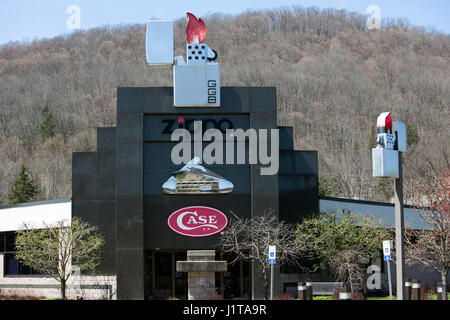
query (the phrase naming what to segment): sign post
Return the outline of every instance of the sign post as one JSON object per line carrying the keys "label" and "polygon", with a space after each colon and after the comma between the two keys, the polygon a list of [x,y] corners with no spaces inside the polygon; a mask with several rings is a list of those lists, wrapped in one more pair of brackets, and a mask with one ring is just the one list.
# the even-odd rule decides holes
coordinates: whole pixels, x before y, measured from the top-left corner
{"label": "sign post", "polygon": [[386,261],[388,273],[389,292],[390,300],[392,300],[392,285],[390,267],[391,253],[392,241],[390,240],[387,240],[383,241],[383,248],[384,260]]}
{"label": "sign post", "polygon": [[276,246],[269,246],[269,257],[268,261],[271,266],[271,271],[270,290],[270,300],[273,300],[273,292],[274,274],[274,266],[276,262]]}
{"label": "sign post", "polygon": [[[377,147],[372,149],[373,177],[391,177],[395,178],[395,186],[394,190],[395,200],[395,217],[396,261],[396,268],[397,300],[403,300],[404,296],[404,219],[402,163],[402,153],[406,151],[407,145],[406,124],[401,121],[392,121],[390,112],[382,112],[377,119]],[[386,259],[385,253],[385,259],[388,263],[388,272],[390,259]]]}
{"label": "sign post", "polygon": [[395,178],[395,217],[396,251],[396,272],[397,280],[396,278],[397,292],[397,300],[404,300],[404,234],[404,216],[403,193],[402,153],[399,153],[399,178]]}

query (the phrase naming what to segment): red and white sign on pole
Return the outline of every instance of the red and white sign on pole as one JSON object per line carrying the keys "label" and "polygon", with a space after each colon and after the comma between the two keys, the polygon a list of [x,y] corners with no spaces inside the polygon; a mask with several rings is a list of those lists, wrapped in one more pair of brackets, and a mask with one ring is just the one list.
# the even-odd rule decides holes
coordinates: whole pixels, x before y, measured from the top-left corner
{"label": "red and white sign on pole", "polygon": [[226,215],[217,209],[203,206],[193,206],[191,207],[187,207],[177,210],[170,215],[167,221],[170,228],[174,231],[182,235],[192,237],[204,237],[216,234],[222,231],[226,226],[228,222]]}

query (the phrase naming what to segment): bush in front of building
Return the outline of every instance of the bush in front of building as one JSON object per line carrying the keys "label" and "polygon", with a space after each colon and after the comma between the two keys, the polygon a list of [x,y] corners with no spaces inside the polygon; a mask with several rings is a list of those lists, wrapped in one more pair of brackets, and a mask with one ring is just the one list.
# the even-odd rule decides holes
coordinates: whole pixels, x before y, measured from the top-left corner
{"label": "bush in front of building", "polygon": [[72,218],[70,222],[65,220],[59,221],[53,225],[40,229],[24,224],[22,229],[16,232],[15,253],[15,258],[24,265],[34,269],[58,281],[60,285],[61,295],[62,300],[66,300],[66,284],[69,278],[76,269],[80,272],[94,270],[101,262],[100,251],[105,241],[103,237],[98,231],[98,227],[92,226],[78,218]]}
{"label": "bush in front of building", "polygon": [[45,298],[43,297],[39,297],[26,295],[14,294],[10,294],[0,293],[0,301],[3,300],[41,300]]}
{"label": "bush in front of building", "polygon": [[382,227],[382,221],[377,221],[375,217],[368,215],[355,214],[348,212],[332,212],[330,213],[324,213],[306,218],[296,227],[295,234],[298,243],[297,247],[302,253],[302,257],[312,263],[312,272],[317,272],[319,269],[325,271],[333,281],[343,282],[344,286],[349,286],[355,293],[355,287],[364,288],[365,268],[370,261],[379,258],[380,254],[382,241],[387,237],[387,230]]}

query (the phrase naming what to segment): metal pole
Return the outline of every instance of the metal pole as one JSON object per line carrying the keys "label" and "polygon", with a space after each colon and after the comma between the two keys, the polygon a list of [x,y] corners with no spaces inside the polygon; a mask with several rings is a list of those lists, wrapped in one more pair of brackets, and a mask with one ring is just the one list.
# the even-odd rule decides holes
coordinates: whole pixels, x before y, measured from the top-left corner
{"label": "metal pole", "polygon": [[444,283],[441,282],[437,283],[437,300],[444,300],[442,299],[443,295],[443,284]]}
{"label": "metal pole", "polygon": [[305,283],[306,282],[298,282],[298,300],[307,300],[307,287]]}
{"label": "metal pole", "polygon": [[271,264],[271,272],[270,289],[270,300],[273,300],[273,291],[274,275],[274,264]]}
{"label": "metal pole", "polygon": [[344,287],[340,289],[339,294],[339,300],[351,300],[352,292],[350,288],[348,287]]}
{"label": "metal pole", "polygon": [[411,279],[406,279],[405,282],[405,292],[404,299],[407,300],[411,300],[411,288],[412,284]]}
{"label": "metal pole", "polygon": [[402,153],[398,151],[399,169],[399,178],[395,180],[395,222],[396,244],[396,272],[397,296],[397,300],[404,300],[404,227],[403,192],[403,184],[402,161]]}
{"label": "metal pole", "polygon": [[412,300],[421,300],[421,285],[420,280],[412,280]]}
{"label": "metal pole", "polygon": [[313,300],[313,291],[312,282],[308,280],[306,282],[306,300]]}
{"label": "metal pole", "polygon": [[391,279],[390,264],[390,260],[388,260],[386,261],[387,265],[388,276],[389,292],[390,300],[392,300],[392,283]]}

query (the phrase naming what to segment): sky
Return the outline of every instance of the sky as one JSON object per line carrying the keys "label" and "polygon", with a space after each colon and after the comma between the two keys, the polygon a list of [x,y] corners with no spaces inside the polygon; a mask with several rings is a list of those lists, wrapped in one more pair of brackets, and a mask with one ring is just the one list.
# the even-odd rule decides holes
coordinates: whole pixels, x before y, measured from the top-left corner
{"label": "sky", "polygon": [[297,5],[307,7],[316,6],[322,8],[328,8],[345,9],[368,15],[367,8],[372,5],[379,6],[381,18],[407,18],[411,24],[419,26],[432,27],[438,31],[450,34],[450,0],[319,0],[223,0],[219,1],[209,0],[185,0],[181,1],[167,0],[0,0],[0,44],[4,44],[10,41],[31,41],[35,39],[51,38],[60,35],[67,35],[77,29],[85,30],[103,25],[130,24],[143,23],[150,19],[176,19],[185,16],[185,12],[191,12],[199,17],[212,13],[238,14],[248,9],[265,9]]}

